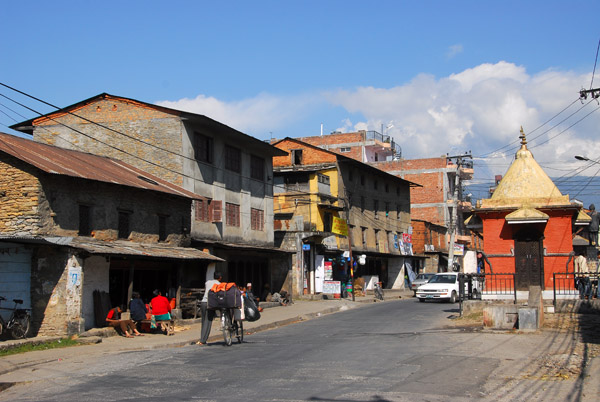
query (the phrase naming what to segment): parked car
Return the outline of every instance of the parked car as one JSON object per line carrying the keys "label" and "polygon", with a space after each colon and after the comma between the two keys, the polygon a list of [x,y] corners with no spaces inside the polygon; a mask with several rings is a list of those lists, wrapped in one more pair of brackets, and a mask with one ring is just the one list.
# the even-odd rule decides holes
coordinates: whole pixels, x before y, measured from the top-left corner
{"label": "parked car", "polygon": [[[431,299],[432,300],[444,300],[454,304],[457,300],[459,295],[459,273],[453,272],[437,273],[425,284],[420,286],[417,290],[416,295],[420,302]],[[478,280],[474,280],[472,284],[472,298],[476,298],[480,293],[480,288]],[[465,295],[468,291],[468,284],[465,282]]]}
{"label": "parked car", "polygon": [[436,273],[422,273],[417,275],[416,279],[411,283],[411,290],[413,290],[415,297],[417,292],[418,287],[428,282],[435,274]]}

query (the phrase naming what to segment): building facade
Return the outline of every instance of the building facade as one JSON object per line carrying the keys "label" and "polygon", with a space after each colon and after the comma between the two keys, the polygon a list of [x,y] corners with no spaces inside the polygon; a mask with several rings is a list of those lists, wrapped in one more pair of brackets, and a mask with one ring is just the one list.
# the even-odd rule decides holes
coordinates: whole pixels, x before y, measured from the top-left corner
{"label": "building facade", "polygon": [[203,197],[195,203],[191,215],[190,233],[194,247],[205,250],[226,260],[215,267],[223,272],[227,280],[240,283],[253,282],[256,290],[268,283],[274,288],[282,286],[289,271],[289,257],[273,248],[272,157],[283,153],[274,147],[205,116],[167,108],[127,98],[105,94],[101,94],[45,116],[18,124],[12,127],[25,133],[32,134],[35,141],[70,149],[76,149],[121,160]]}
{"label": "building facade", "polygon": [[105,316],[98,316],[94,292],[109,293],[111,305],[127,310],[132,291],[137,290],[147,302],[156,288],[178,301],[182,290],[201,281],[210,265],[223,260],[189,246],[190,211],[194,200],[201,197],[120,161],[47,145],[0,133],[0,238],[3,260],[0,270],[3,274],[2,295],[8,299],[19,298],[24,300],[24,307],[32,309],[33,335],[70,335],[97,326],[103,326]]}
{"label": "building facade", "polygon": [[[296,139],[287,138],[273,144],[288,153],[273,159],[275,184],[274,204],[276,243],[284,249],[294,252],[293,263],[294,270],[293,287],[294,294],[329,293],[324,287],[333,280],[339,286],[350,281],[353,273],[358,288],[370,287],[375,277],[387,288],[398,288],[403,286],[404,269],[412,264],[412,250],[410,246],[410,183],[352,159],[311,145]],[[364,261],[364,265],[357,263],[350,272],[349,259],[350,254],[354,261]]]}

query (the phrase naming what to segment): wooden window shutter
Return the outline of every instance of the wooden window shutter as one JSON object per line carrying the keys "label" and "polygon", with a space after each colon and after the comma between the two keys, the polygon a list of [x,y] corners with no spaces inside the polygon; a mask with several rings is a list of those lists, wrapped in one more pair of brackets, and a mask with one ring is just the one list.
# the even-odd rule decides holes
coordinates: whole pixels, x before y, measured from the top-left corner
{"label": "wooden window shutter", "polygon": [[222,222],[222,201],[213,200],[210,204],[210,209],[211,209],[210,213],[212,217],[212,222],[214,223],[218,222]]}

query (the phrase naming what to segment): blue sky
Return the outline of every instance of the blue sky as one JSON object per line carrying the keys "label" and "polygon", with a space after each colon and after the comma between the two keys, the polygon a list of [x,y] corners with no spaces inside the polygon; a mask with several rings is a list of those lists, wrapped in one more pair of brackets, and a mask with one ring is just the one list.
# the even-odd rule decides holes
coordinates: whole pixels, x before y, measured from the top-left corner
{"label": "blue sky", "polygon": [[[403,148],[403,157],[410,159],[471,150],[475,158],[476,184],[484,188],[496,174],[504,174],[516,148],[505,147],[518,139],[520,125],[528,135],[534,155],[550,176],[598,174],[596,167],[579,171],[585,164],[574,160],[576,153],[600,159],[599,104],[577,101],[579,89],[590,87],[600,32],[592,17],[600,15],[599,1],[339,1],[102,1],[38,1],[20,2],[4,0],[2,5],[0,82],[62,107],[104,92],[204,114],[260,139],[319,135],[321,123],[325,132],[385,129]],[[0,98],[0,131],[12,132],[6,127],[37,115],[6,98]],[[45,114],[53,109],[1,87],[0,93]],[[600,71],[596,71],[594,88],[600,87]]]}

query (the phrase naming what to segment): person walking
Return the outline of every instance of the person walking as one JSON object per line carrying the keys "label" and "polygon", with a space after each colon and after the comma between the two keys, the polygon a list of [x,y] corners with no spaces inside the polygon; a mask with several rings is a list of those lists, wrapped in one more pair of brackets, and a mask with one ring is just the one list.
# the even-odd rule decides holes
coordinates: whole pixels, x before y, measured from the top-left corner
{"label": "person walking", "polygon": [[208,302],[208,294],[213,285],[221,283],[222,279],[222,274],[216,271],[213,276],[214,279],[206,281],[205,286],[205,290],[204,295],[201,301],[201,335],[200,340],[195,344],[200,345],[205,345],[211,332],[212,324],[215,315],[214,310],[208,310],[207,306]]}

